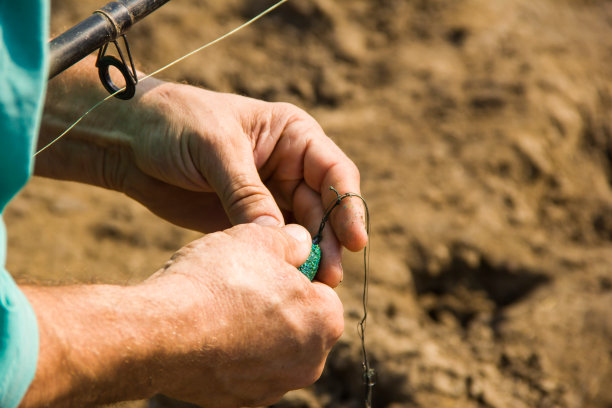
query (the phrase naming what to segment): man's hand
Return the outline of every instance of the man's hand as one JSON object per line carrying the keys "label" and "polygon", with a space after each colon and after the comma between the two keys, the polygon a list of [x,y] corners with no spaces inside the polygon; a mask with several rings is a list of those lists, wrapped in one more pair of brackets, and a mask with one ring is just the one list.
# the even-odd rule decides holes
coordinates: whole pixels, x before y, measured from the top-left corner
{"label": "man's hand", "polygon": [[[274,104],[229,94],[221,94],[183,85],[161,84],[143,97],[143,102],[154,104],[158,116],[167,118],[165,129],[155,126],[135,137],[132,145],[136,160],[127,164],[130,169],[124,172],[123,190],[162,216],[180,225],[200,227],[209,220],[226,220],[221,205],[232,224],[256,222],[266,225],[283,225],[281,210],[292,215],[297,222],[305,226],[314,234],[322,220],[324,208],[335,196],[328,186],[333,186],[342,191],[359,192],[359,174],[355,166],[325,134],[315,120],[297,107],[286,104]],[[332,219],[333,232],[327,229],[322,245],[325,255],[318,278],[334,286],[341,280],[341,244],[353,250],[361,249],[365,243],[362,207],[360,202],[334,212]],[[175,191],[175,199],[168,200],[169,195],[144,183],[142,173],[174,187],[182,188],[181,193]],[[181,203],[202,201],[205,196],[208,201],[196,207],[187,207]],[[202,207],[211,211],[204,214]],[[212,190],[217,194],[204,194]]]}
{"label": "man's hand", "polygon": [[[320,224],[324,209],[336,196],[328,187],[333,186],[339,191],[359,193],[359,173],[356,167],[326,135],[314,119],[303,111],[289,104],[269,103],[239,96],[212,92],[194,87],[149,79],[141,84],[136,98],[129,102],[112,100],[89,116],[80,130],[76,129],[38,158],[37,173],[61,178],[75,178],[121,191],[141,202],[155,213],[176,224],[205,232],[218,230],[240,223],[254,222],[264,225],[284,225],[284,215],[315,232]],[[323,256],[318,279],[335,287],[341,279],[341,245],[355,251],[362,249],[367,240],[363,219],[363,208],[359,200],[352,199],[336,209],[331,218],[331,228],[326,227],[322,244]],[[96,82],[86,61],[62,79],[58,78],[50,83],[42,140],[48,140],[66,124],[74,107],[66,104],[78,100],[79,90],[95,94]],[[82,151],[93,149],[88,144],[96,146],[94,158],[75,166],[77,170],[55,171],[53,167],[69,165],[76,155],[89,156]],[[95,173],[87,181],[84,173]],[[96,100],[89,95],[88,104]]]}
{"label": "man's hand", "polygon": [[25,408],[46,405],[81,406],[148,397],[156,393],[161,393],[208,407],[260,406],[273,403],[288,391],[309,385],[319,377],[329,350],[341,334],[343,327],[342,306],[334,291],[322,283],[311,283],[295,269],[307,258],[310,246],[309,235],[301,226],[289,225],[281,229],[248,224],[205,236],[178,251],[162,270],[140,285],[124,287],[98,285],[60,288],[23,288],[37,313],[41,336],[40,356],[35,379],[22,404]]}
{"label": "man's hand", "polygon": [[[320,376],[328,352],[341,334],[343,327],[342,305],[334,291],[322,283],[312,284],[295,269],[307,258],[310,248],[310,237],[306,230],[296,225],[290,225],[281,230],[276,228],[242,225],[223,232],[213,234],[182,249],[149,283],[165,288],[174,287],[182,295],[194,299],[193,304],[182,312],[180,321],[184,328],[180,337],[195,350],[202,350],[191,355],[192,359],[181,360],[175,367],[167,367],[182,372],[180,379],[163,384],[162,392],[166,395],[188,400],[203,406],[256,406],[272,404],[288,391],[310,385]],[[168,344],[168,352],[172,353],[177,344]],[[206,350],[215,350],[212,360]]]}

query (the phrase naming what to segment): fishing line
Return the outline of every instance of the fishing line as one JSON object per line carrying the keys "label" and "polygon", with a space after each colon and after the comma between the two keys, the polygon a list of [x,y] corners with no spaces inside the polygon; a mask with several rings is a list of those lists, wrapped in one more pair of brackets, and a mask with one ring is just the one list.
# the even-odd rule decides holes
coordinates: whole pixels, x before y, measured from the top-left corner
{"label": "fishing line", "polygon": [[368,313],[367,310],[369,286],[370,256],[370,218],[369,209],[365,200],[361,195],[354,194],[353,196],[361,199],[365,209],[365,214],[366,230],[368,238],[368,242],[363,251],[363,259],[364,275],[362,299],[363,312],[363,316],[358,325],[358,331],[361,342],[363,362],[362,360],[363,375],[363,379],[366,388],[365,407],[372,408],[372,400],[373,388],[376,383],[377,377],[376,371],[372,368],[368,359],[365,343],[365,338],[366,322]]}
{"label": "fishing line", "polygon": [[[289,0],[281,0],[270,7],[241,25],[210,42],[184,55],[153,72],[138,80],[143,81],[167,69],[193,55],[225,39],[250,25],[277,8]],[[35,153],[32,157],[35,157],[61,139],[90,113],[96,109],[101,105],[119,93],[125,90],[125,86],[96,103],[63,132],[50,142]]]}
{"label": "fishing line", "polygon": [[325,226],[334,209],[339,206],[344,199],[352,197],[359,198],[363,203],[365,210],[365,217],[366,231],[368,238],[368,242],[364,248],[363,253],[363,261],[364,275],[362,299],[363,315],[357,327],[359,336],[361,343],[363,378],[365,386],[365,408],[372,408],[372,400],[373,388],[376,382],[376,371],[372,368],[368,359],[365,343],[365,335],[367,315],[368,292],[369,284],[369,258],[370,236],[370,218],[369,209],[365,200],[361,195],[349,192],[341,194],[331,185],[330,190],[334,191],[337,197],[329,204],[325,211],[317,233],[312,240],[312,247],[311,252],[306,262],[298,268],[302,273],[312,280],[316,274],[321,256],[321,252],[319,245],[322,239],[322,233]]}

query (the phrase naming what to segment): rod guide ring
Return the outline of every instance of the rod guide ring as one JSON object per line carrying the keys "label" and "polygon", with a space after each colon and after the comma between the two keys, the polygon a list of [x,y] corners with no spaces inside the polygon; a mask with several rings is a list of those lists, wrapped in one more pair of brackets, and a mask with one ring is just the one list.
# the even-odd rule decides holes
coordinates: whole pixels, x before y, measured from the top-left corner
{"label": "rod guide ring", "polygon": [[[120,59],[109,55],[105,55],[108,47],[108,43],[103,46],[99,49],[98,55],[95,66],[98,68],[98,74],[103,86],[109,93],[114,95],[117,99],[127,100],[131,99],[135,94],[138,81],[136,70],[132,58],[127,40],[124,33],[122,36],[128,57],[130,66],[128,65],[121,49],[116,41],[112,41],[119,55]],[[123,91],[119,92],[121,90],[112,80],[110,73],[110,66],[117,68],[124,78],[125,88]]]}

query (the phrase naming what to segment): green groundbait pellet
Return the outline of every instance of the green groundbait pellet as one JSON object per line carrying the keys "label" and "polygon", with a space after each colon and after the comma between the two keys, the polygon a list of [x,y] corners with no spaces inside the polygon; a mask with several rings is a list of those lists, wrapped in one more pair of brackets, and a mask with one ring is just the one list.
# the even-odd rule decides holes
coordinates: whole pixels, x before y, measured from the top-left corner
{"label": "green groundbait pellet", "polygon": [[321,250],[318,244],[312,244],[311,251],[305,263],[298,268],[300,272],[304,274],[311,282],[317,273],[321,257]]}

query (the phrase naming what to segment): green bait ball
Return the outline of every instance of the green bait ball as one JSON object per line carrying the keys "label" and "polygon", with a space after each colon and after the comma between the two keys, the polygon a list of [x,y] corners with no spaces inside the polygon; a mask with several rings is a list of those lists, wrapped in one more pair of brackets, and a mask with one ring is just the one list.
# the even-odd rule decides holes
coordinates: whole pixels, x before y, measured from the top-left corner
{"label": "green bait ball", "polygon": [[305,263],[298,268],[300,272],[304,274],[311,282],[316,274],[318,270],[319,264],[321,257],[321,250],[318,244],[312,244],[311,251]]}

